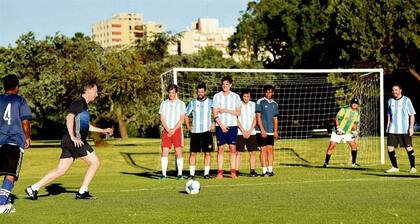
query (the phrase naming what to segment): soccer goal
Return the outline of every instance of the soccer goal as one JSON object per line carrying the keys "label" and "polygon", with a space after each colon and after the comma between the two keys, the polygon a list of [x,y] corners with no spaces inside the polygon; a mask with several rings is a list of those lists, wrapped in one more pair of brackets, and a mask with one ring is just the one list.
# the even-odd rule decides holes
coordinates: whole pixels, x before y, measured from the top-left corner
{"label": "soccer goal", "polygon": [[[211,97],[220,90],[220,79],[226,75],[230,75],[233,80],[232,91],[239,93],[245,88],[250,88],[252,92],[251,100],[255,101],[263,96],[263,85],[270,84],[275,87],[274,99],[279,105],[279,132],[280,140],[275,143],[276,164],[291,165],[306,165],[310,166],[322,164],[329,141],[331,130],[335,125],[334,118],[341,107],[348,106],[351,98],[358,98],[361,102],[359,106],[361,114],[361,127],[357,140],[358,146],[358,162],[363,165],[385,164],[384,139],[384,118],[383,69],[230,69],[208,68],[174,68],[161,75],[162,93],[162,98],[166,98],[166,86],[173,83],[178,85],[178,97],[187,104],[195,95],[195,87],[200,83],[205,83],[207,87],[207,96]],[[335,165],[346,165],[351,163],[351,157],[350,150],[347,144],[338,144],[329,164]]]}

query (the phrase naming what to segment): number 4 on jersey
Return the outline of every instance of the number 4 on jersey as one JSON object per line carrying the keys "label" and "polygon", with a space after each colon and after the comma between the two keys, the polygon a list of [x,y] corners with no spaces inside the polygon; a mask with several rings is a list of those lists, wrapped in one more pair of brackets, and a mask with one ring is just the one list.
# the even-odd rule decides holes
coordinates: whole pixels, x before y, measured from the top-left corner
{"label": "number 4 on jersey", "polygon": [[7,121],[8,125],[11,125],[11,104],[9,104],[11,103],[7,104],[7,106],[4,112],[3,119]]}

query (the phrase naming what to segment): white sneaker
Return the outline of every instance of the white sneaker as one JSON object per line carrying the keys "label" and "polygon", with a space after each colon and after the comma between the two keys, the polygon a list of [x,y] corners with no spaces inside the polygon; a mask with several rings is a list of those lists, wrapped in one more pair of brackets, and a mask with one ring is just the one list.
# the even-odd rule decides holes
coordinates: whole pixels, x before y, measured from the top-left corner
{"label": "white sneaker", "polygon": [[417,171],[415,167],[411,167],[409,171],[409,173],[416,173]]}
{"label": "white sneaker", "polygon": [[394,173],[399,172],[399,168],[398,168],[393,167],[385,171],[387,173]]}
{"label": "white sneaker", "polygon": [[0,205],[0,214],[3,213],[12,213],[16,212],[16,210],[12,204],[10,203],[4,205]]}

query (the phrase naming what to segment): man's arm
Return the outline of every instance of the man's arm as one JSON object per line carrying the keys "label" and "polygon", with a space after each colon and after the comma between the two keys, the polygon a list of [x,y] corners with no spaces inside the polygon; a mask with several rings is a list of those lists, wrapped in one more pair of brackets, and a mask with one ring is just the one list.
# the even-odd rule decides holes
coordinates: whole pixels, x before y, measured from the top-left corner
{"label": "man's arm", "polygon": [[190,127],[189,117],[186,115],[185,114],[185,119],[184,119],[187,130],[191,131],[192,129],[191,125]]}
{"label": "man's arm", "polygon": [[278,118],[276,115],[274,118],[273,116],[274,135],[274,139],[278,139]]}
{"label": "man's arm", "polygon": [[241,111],[240,107],[238,108],[234,109],[236,110],[222,109],[224,108],[219,109],[219,112],[224,113],[228,113],[235,116],[240,116]]}
{"label": "man's arm", "polygon": [[413,114],[414,115],[410,115],[410,121],[409,132],[409,136],[412,136],[414,133],[414,127],[415,119],[415,115]]}
{"label": "man's arm", "polygon": [[256,115],[258,127],[259,127],[261,134],[262,137],[265,138],[267,137],[266,130],[265,130],[262,122],[261,113],[258,113],[257,111]]}
{"label": "man's arm", "polygon": [[224,124],[223,124],[221,120],[218,116],[218,114],[220,110],[219,108],[215,108],[214,106],[213,111],[214,122],[215,121],[217,123],[224,133],[228,132],[228,130]]}
{"label": "man's arm", "polygon": [[96,127],[90,124],[89,125],[89,131],[93,132],[97,132],[102,133],[109,135],[113,135],[113,130],[112,128],[108,128],[104,129]]}
{"label": "man's arm", "polygon": [[171,130],[168,126],[166,122],[166,117],[165,119],[164,115],[161,114],[160,119],[160,121],[164,129],[169,133]]}
{"label": "man's arm", "polygon": [[31,143],[30,130],[30,121],[28,120],[23,120],[22,122],[22,126],[25,136],[25,149],[28,149]]}
{"label": "man's arm", "polygon": [[74,129],[74,119],[75,115],[71,113],[68,113],[66,117],[66,124],[67,130],[69,134],[70,138],[73,142],[75,147],[78,148],[85,144],[83,142],[83,141],[75,136]]}

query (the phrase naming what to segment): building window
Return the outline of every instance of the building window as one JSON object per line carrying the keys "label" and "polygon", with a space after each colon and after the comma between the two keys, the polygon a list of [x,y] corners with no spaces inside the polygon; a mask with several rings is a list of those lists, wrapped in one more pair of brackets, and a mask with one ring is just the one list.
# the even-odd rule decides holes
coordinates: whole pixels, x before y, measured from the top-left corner
{"label": "building window", "polygon": [[121,35],[121,32],[112,32],[112,35]]}
{"label": "building window", "polygon": [[116,27],[120,28],[121,26],[121,24],[112,24],[113,29],[115,27]]}

